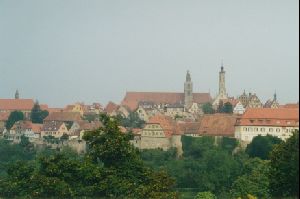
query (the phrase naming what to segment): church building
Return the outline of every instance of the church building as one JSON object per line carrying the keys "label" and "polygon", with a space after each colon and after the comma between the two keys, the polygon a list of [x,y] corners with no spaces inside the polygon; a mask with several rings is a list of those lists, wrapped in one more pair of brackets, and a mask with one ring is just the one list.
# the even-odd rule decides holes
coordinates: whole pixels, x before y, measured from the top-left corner
{"label": "church building", "polygon": [[212,99],[209,93],[194,93],[193,90],[193,84],[189,70],[188,72],[187,70],[186,79],[184,83],[184,91],[180,93],[174,92],[127,92],[124,98],[121,103],[121,105],[126,106],[132,111],[135,111],[138,107],[139,103],[144,102],[146,102],[154,104],[161,107],[161,106],[179,104],[183,105],[186,110],[190,109],[194,103],[197,103],[200,107],[201,105],[212,101]]}

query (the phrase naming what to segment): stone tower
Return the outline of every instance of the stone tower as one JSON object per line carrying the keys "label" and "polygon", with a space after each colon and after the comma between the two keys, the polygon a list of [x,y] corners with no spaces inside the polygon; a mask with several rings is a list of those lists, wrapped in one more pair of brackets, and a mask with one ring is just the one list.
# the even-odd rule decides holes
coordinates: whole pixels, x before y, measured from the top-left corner
{"label": "stone tower", "polygon": [[20,91],[16,90],[15,95],[15,99],[19,99],[19,92]]}
{"label": "stone tower", "polygon": [[219,90],[218,94],[214,100],[213,105],[215,107],[219,105],[220,100],[223,100],[228,99],[226,91],[225,82],[225,73],[224,68],[222,63],[221,70],[219,73]]}
{"label": "stone tower", "polygon": [[225,73],[224,68],[222,63],[221,70],[219,73],[219,98],[222,99],[227,99],[227,95],[225,85]]}
{"label": "stone tower", "polygon": [[189,108],[192,105],[193,101],[193,84],[191,80],[191,76],[189,72],[190,71],[187,71],[186,78],[186,80],[184,84],[184,102],[185,108]]}

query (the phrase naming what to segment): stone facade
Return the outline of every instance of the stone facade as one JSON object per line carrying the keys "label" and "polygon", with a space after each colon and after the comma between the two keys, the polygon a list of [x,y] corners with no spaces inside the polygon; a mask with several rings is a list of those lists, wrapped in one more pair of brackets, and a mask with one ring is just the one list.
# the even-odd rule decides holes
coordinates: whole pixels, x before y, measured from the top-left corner
{"label": "stone facade", "polygon": [[193,101],[193,82],[191,80],[191,76],[189,72],[190,71],[187,71],[186,78],[186,80],[184,84],[184,104],[186,109],[187,107],[187,109],[192,105]]}
{"label": "stone facade", "polygon": [[214,100],[213,104],[215,107],[219,105],[220,100],[224,100],[228,99],[227,92],[226,93],[225,78],[225,73],[224,68],[225,67],[221,66],[221,71],[219,73],[219,92],[217,96]]}
{"label": "stone facade", "polygon": [[248,96],[244,90],[244,93],[239,97],[239,101],[242,103],[243,107],[247,109],[248,108],[262,108],[263,106],[260,100],[256,94],[254,93],[255,94],[249,93]]}

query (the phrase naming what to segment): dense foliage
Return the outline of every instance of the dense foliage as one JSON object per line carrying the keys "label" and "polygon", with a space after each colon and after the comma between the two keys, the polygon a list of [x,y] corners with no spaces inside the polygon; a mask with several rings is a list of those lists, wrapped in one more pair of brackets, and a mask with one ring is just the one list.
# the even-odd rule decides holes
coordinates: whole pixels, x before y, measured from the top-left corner
{"label": "dense foliage", "polygon": [[270,155],[271,165],[269,177],[270,181],[271,194],[274,196],[279,198],[288,196],[291,197],[299,197],[299,132],[298,130],[294,132],[293,137],[290,137],[287,141],[280,144],[276,146]]}
{"label": "dense foliage", "polygon": [[121,115],[120,114],[115,117],[119,122],[121,126],[131,128],[142,128],[144,126],[145,122],[145,121],[140,119],[138,115],[138,113],[134,112],[130,112],[128,116],[129,117],[125,117]]}
{"label": "dense foliage", "polygon": [[209,102],[204,104],[203,103],[202,107],[201,107],[204,114],[213,114],[215,111],[213,108],[212,104]]}
{"label": "dense foliage", "polygon": [[[119,132],[119,123],[116,119],[102,115],[100,119],[103,124],[102,128],[88,132],[83,136],[88,145],[88,151],[83,157],[68,149],[60,151],[49,149],[41,151],[36,151],[26,137],[22,136],[20,144],[12,144],[0,138],[0,197],[9,198],[78,198],[84,197],[97,198],[133,198],[170,199],[179,197],[196,199],[203,198],[241,199],[298,197],[299,191],[299,135],[298,131],[286,141],[278,144],[271,143],[272,149],[269,160],[264,160],[264,156],[250,156],[239,148],[238,142],[232,138],[199,137],[199,138],[183,136],[182,141],[183,155],[178,158],[176,148],[165,151],[159,149],[138,151],[129,143],[130,135]],[[248,147],[253,147],[257,141],[256,137]],[[271,150],[269,146],[266,146],[267,151]]]}
{"label": "dense foliage", "polygon": [[38,102],[36,102],[33,107],[31,111],[31,119],[32,123],[38,123],[42,124],[44,119],[49,115],[49,112],[46,110],[41,110],[40,106]]}
{"label": "dense foliage", "polygon": [[19,111],[15,111],[11,112],[6,123],[6,129],[8,129],[8,130],[12,128],[15,123],[15,122],[19,121],[24,120],[24,116],[23,112]]}
{"label": "dense foliage", "polygon": [[[87,141],[89,149],[86,155],[82,158],[77,155],[67,154],[60,152],[48,153],[40,155],[35,155],[35,158],[27,158],[32,161],[13,161],[9,166],[5,167],[6,172],[0,179],[0,197],[5,197],[56,198],[90,197],[105,198],[172,198],[177,198],[177,194],[171,191],[175,181],[169,177],[165,171],[155,171],[146,166],[140,158],[138,151],[129,143],[129,136],[120,132],[117,121],[104,115],[101,119],[104,126],[97,130],[86,133],[83,138]],[[6,147],[15,146],[8,143],[4,143]],[[26,140],[19,147],[25,148]]]}
{"label": "dense foliage", "polygon": [[246,152],[250,157],[258,157],[264,160],[269,159],[269,154],[272,150],[275,145],[284,142],[279,138],[271,135],[263,136],[259,135],[259,136],[254,137],[251,143],[247,145]]}
{"label": "dense foliage", "polygon": [[[217,196],[217,198],[228,199],[235,199],[239,198],[243,199],[254,198],[272,198],[272,186],[278,186],[273,189],[278,190],[280,185],[285,184],[284,190],[293,190],[293,193],[298,193],[296,187],[298,187],[297,175],[299,175],[297,152],[296,147],[298,143],[295,140],[295,136],[289,139],[286,143],[292,143],[288,149],[286,146],[286,154],[289,148],[290,155],[283,155],[283,152],[276,153],[276,149],[283,144],[281,144],[272,151],[274,161],[266,160],[256,157],[252,158],[246,153],[240,150],[237,150],[238,144],[236,140],[232,138],[217,139],[212,137],[205,137],[197,138],[182,136],[183,152],[183,156],[178,158],[174,153],[174,149],[167,151],[157,150],[142,150],[141,155],[146,164],[157,169],[166,169],[168,173],[176,179],[176,189],[180,192],[182,196],[191,195],[184,193],[187,191],[193,194],[195,198],[198,192],[200,192],[201,197],[209,192]],[[280,173],[272,173],[272,166],[274,171],[280,171]],[[284,196],[294,196],[286,193]],[[276,160],[281,162],[272,163]],[[278,158],[279,153],[281,158]],[[283,180],[277,180],[278,178]]]}

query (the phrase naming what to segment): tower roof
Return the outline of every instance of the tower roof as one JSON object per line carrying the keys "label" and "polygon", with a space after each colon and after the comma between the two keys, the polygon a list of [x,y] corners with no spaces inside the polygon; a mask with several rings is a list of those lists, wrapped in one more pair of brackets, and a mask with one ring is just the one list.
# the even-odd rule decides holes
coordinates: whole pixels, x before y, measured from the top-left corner
{"label": "tower roof", "polygon": [[186,81],[189,82],[191,81],[191,76],[189,71],[188,69],[186,76]]}

